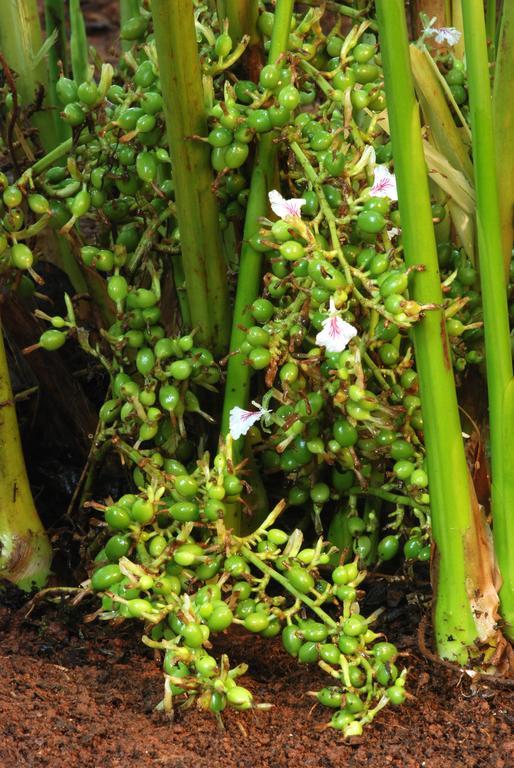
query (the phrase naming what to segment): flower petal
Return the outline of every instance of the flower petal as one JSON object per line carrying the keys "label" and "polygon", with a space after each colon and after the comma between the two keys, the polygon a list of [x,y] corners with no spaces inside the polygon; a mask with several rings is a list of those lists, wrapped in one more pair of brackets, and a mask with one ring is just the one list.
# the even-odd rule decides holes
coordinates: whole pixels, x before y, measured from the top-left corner
{"label": "flower petal", "polygon": [[316,337],[316,344],[320,346],[324,346],[328,352],[341,352],[346,348],[350,340],[357,335],[357,329],[353,326],[334,314],[330,314],[328,318],[322,323],[322,328],[318,333]]}
{"label": "flower petal", "polygon": [[370,190],[370,196],[375,197],[387,197],[393,201],[398,201],[398,195],[395,175],[391,173],[386,165],[378,165],[375,167],[373,187]]}
{"label": "flower petal", "polygon": [[455,46],[460,40],[461,36],[461,32],[457,29],[453,27],[444,27],[442,28],[432,30],[435,34],[435,41],[439,44],[446,44],[451,47]]}
{"label": "flower petal", "polygon": [[267,411],[261,408],[256,411],[251,411],[242,409],[237,406],[231,409],[229,419],[229,432],[233,439],[236,440],[247,433],[252,426],[261,419],[262,415]]}
{"label": "flower petal", "polygon": [[290,217],[301,217],[301,207],[306,204],[306,200],[302,198],[298,199],[286,199],[276,190],[271,190],[268,195],[269,200],[272,211],[280,218],[283,219]]}

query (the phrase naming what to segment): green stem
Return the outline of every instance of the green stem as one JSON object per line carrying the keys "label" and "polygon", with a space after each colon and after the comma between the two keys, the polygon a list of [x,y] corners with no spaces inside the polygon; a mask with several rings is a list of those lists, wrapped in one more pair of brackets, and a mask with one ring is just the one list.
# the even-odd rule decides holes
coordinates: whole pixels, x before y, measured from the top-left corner
{"label": "green stem", "polygon": [[[435,595],[434,624],[438,652],[443,657],[465,663],[473,647],[477,634],[468,594],[470,574],[469,562],[476,550],[468,476],[443,310],[433,309],[413,328],[413,337],[424,419],[434,539],[436,547],[436,556],[433,574]],[[421,304],[443,305],[426,167],[424,158],[418,107],[415,98],[409,60],[408,39],[403,0],[376,0],[387,99],[402,221],[402,230],[406,265],[411,268],[423,267],[423,271],[414,271],[410,290],[412,298]]]}
{"label": "green stem", "polygon": [[[254,43],[258,40],[257,26],[258,10],[259,8],[257,0],[224,0],[222,9],[218,8],[219,19],[226,18],[229,24],[228,31],[235,45],[247,34],[250,38],[251,42]],[[222,12],[220,16],[220,9]]]}
{"label": "green stem", "polygon": [[[463,32],[462,4],[462,0],[451,0],[452,6],[452,26],[462,32]],[[464,41],[462,37],[454,47],[453,52],[458,58],[462,59],[464,55]]]}
{"label": "green stem", "polygon": [[212,175],[208,143],[192,140],[191,136],[208,134],[200,65],[197,47],[192,0],[176,0],[173,6],[166,0],[152,0],[151,5],[154,22],[156,46],[163,92],[166,122],[175,188],[177,215],[182,247],[182,258],[192,322],[198,329],[197,340],[219,354],[226,353],[229,331],[229,304],[226,271],[216,198],[212,190]]}
{"label": "green stem", "polygon": [[[43,57],[35,59],[43,44],[36,0],[9,0],[3,3],[0,25],[0,49],[8,65],[16,75],[16,87],[19,106],[26,107],[34,102],[39,88],[42,87],[46,96],[42,106],[48,106],[48,83],[47,66]],[[40,111],[33,114],[31,122],[38,131],[41,144],[46,152],[55,147],[56,137],[54,121],[51,111]]]}
{"label": "green stem", "polygon": [[[139,0],[120,0],[120,27],[123,27],[124,23],[133,17],[140,15],[140,7]],[[128,40],[121,40],[121,45],[122,51],[128,51],[132,46],[132,41]]]}
{"label": "green stem", "polygon": [[56,93],[56,83],[60,75],[60,61],[64,72],[66,71],[66,61],[67,57],[66,44],[66,32],[64,8],[64,0],[45,0],[45,29],[47,38],[54,34],[58,37],[48,52],[49,97],[48,101],[51,107],[55,133],[55,143],[60,143],[70,136],[70,128],[59,118],[59,104]]}
{"label": "green stem", "polygon": [[49,575],[52,556],[50,544],[37,513],[34,503],[28,479],[23,455],[1,326],[0,324],[0,578],[6,579],[16,584],[21,589],[29,591],[34,584],[39,587],[45,584]]}
{"label": "green stem", "polygon": [[[514,516],[512,503],[514,496],[510,467],[513,461],[512,448],[504,444],[504,428],[512,433],[514,423],[505,425],[505,407],[510,412],[509,403],[504,400],[513,375],[507,296],[502,245],[498,192],[495,174],[496,155],[494,137],[484,12],[481,0],[463,0],[463,14],[469,85],[469,102],[473,139],[479,260],[483,307],[489,413],[492,486],[492,508],[495,549],[503,582],[500,592],[500,611],[509,628],[510,637],[514,636]],[[508,168],[503,172],[511,173],[512,169]]]}
{"label": "green stem", "polygon": [[[250,306],[259,294],[262,265],[262,255],[253,249],[249,243],[251,237],[259,231],[260,219],[268,214],[268,201],[267,194],[271,186],[275,171],[276,150],[270,133],[262,136],[257,151],[252,175],[243,236],[243,245],[241,253],[230,346],[231,356],[228,361],[227,374],[221,431],[223,436],[228,433],[230,412],[236,406],[244,408],[248,405],[250,386],[250,368],[244,364],[244,356],[238,351],[247,334],[244,329],[253,324]],[[278,0],[276,10],[268,61],[274,63],[282,51],[286,50],[290,21],[295,0]],[[234,461],[236,465],[242,454],[244,440],[241,438],[233,444]]]}
{"label": "green stem", "polygon": [[[230,413],[234,407],[247,408],[250,392],[250,368],[245,363],[244,356],[239,350],[246,334],[245,329],[253,324],[250,306],[259,294],[262,268],[262,255],[251,247],[249,239],[259,231],[261,217],[266,216],[268,212],[268,202],[267,193],[271,188],[276,172],[276,147],[273,142],[272,133],[262,135],[257,151],[252,176],[246,214],[235,301],[225,390],[222,415],[221,434],[224,438],[228,434]],[[268,58],[269,63],[276,62],[281,53],[287,49],[287,45],[294,0],[277,0],[274,24]],[[227,511],[227,524],[237,533],[241,532],[243,525],[241,506],[237,504],[230,507]],[[236,466],[244,456],[244,437],[233,442],[233,459]],[[260,479],[255,474],[254,483],[260,486]]]}
{"label": "green stem", "polygon": [[275,5],[274,22],[268,57],[268,63],[275,63],[280,55],[287,50],[292,15],[294,7],[294,0],[277,0]]}
{"label": "green stem", "polygon": [[[495,49],[497,29],[496,28],[497,0],[486,0],[486,30],[488,49],[488,57],[490,62],[495,62]],[[512,5],[510,2],[508,5]]]}
{"label": "green stem", "polygon": [[503,255],[505,275],[508,276],[514,239],[514,223],[512,213],[514,209],[514,173],[511,172],[514,167],[514,114],[512,108],[512,103],[514,96],[514,57],[512,53],[514,49],[514,2],[504,2],[500,24],[493,92],[493,105],[496,157],[496,171],[497,175],[499,207],[502,232]]}
{"label": "green stem", "polygon": [[[239,269],[239,275],[234,307],[233,323],[230,344],[231,355],[228,361],[221,432],[224,436],[228,433],[230,412],[234,406],[246,407],[249,400],[251,369],[244,363],[245,355],[238,350],[246,336],[246,328],[250,327],[253,323],[250,307],[259,294],[262,265],[262,255],[253,249],[249,242],[250,238],[259,231],[259,219],[267,214],[268,208],[267,194],[273,175],[275,154],[271,136],[263,136],[257,151],[252,177],[246,215]],[[242,437],[233,443],[234,461],[236,465],[241,456],[244,441]]]}
{"label": "green stem", "polygon": [[[352,7],[329,0],[325,4],[327,10],[351,18],[357,19],[361,17],[365,14],[366,10]],[[304,0],[303,5],[319,7],[319,0]]]}
{"label": "green stem", "polygon": [[77,142],[74,143],[72,138],[67,139],[57,146],[53,148],[31,166],[20,178],[19,183],[22,183],[24,179],[33,178],[41,174],[56,163],[61,159],[69,155],[74,146],[78,147],[89,143],[94,140],[96,136],[85,131],[79,138]]}
{"label": "green stem", "polygon": [[71,31],[70,42],[70,47],[72,70],[74,80],[79,84],[88,80],[88,44],[83,15],[80,6],[80,0],[70,0],[70,27]]}
{"label": "green stem", "polygon": [[168,205],[155,219],[151,220],[143,234],[134,252],[128,259],[127,267],[130,274],[134,274],[138,268],[141,261],[152,246],[154,237],[160,226],[171,216],[176,216],[176,207],[171,201]]}
{"label": "green stem", "polygon": [[373,496],[391,503],[418,508],[427,513],[428,509],[411,497],[400,495],[381,488],[369,487],[363,488],[359,486],[355,486],[350,488],[347,492],[348,495],[363,496]]}
{"label": "green stem", "polygon": [[276,581],[297,599],[309,607],[325,624],[333,629],[337,628],[337,623],[310,598],[306,595],[297,591],[288,579],[264,562],[247,547],[245,545],[241,550],[242,554],[247,561],[251,563],[258,569]]}

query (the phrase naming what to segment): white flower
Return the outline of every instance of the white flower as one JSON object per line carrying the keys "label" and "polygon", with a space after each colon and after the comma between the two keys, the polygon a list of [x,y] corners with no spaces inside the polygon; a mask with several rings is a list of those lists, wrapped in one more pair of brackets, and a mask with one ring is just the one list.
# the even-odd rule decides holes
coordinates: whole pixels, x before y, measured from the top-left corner
{"label": "white flower", "polygon": [[401,229],[397,227],[393,227],[389,229],[388,228],[387,233],[388,235],[390,240],[400,235],[401,233]]}
{"label": "white flower", "polygon": [[269,414],[271,411],[265,409],[257,403],[253,402],[257,409],[256,411],[244,410],[237,406],[231,409],[229,419],[229,433],[235,441],[247,433],[252,426],[261,419],[263,415]]}
{"label": "white flower", "polygon": [[286,199],[276,190],[271,190],[268,195],[272,211],[281,219],[284,219],[292,217],[301,217],[301,207],[306,204],[306,200],[302,198],[298,199]]}
{"label": "white flower", "polygon": [[357,335],[357,329],[352,325],[341,319],[339,311],[336,309],[334,300],[331,297],[328,317],[323,321],[322,328],[318,333],[316,337],[316,344],[320,346],[324,346],[328,352],[334,353],[343,351],[347,346],[350,340]]}
{"label": "white flower", "polygon": [[393,201],[398,201],[398,195],[395,175],[391,173],[386,165],[376,165],[374,173],[374,182],[372,187],[370,190],[370,196],[375,197],[386,197]]}
{"label": "white flower", "polygon": [[431,36],[435,38],[435,42],[442,45],[445,44],[451,47],[457,45],[461,37],[461,33],[458,29],[451,27],[433,28],[431,27],[425,31],[425,36]]}

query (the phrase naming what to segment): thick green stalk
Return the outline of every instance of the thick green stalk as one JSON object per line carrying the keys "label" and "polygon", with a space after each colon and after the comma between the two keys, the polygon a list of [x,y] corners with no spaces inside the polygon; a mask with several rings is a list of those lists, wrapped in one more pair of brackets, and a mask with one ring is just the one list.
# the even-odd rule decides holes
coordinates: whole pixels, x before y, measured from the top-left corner
{"label": "thick green stalk", "polygon": [[[462,5],[462,0],[451,0],[452,4],[452,18],[451,25],[462,32],[463,30]],[[453,53],[459,58],[463,58],[464,54],[464,41],[462,37],[453,49]]]}
{"label": "thick green stalk", "polygon": [[[514,456],[512,445],[506,446],[503,438],[505,427],[512,437],[514,422],[505,426],[505,416],[512,411],[505,397],[513,376],[512,358],[497,182],[495,176],[496,160],[486,35],[483,5],[482,0],[462,0],[468,77],[470,112],[473,138],[479,260],[483,307],[489,413],[492,486],[492,509],[495,549],[503,582],[500,592],[500,611],[507,624],[509,637],[514,637],[514,485],[509,475]],[[512,174],[512,168],[505,168],[502,173]]]}
{"label": "thick green stalk", "polygon": [[140,15],[140,5],[139,0],[120,0],[120,23],[121,27],[129,18]]}
{"label": "thick green stalk", "polygon": [[[230,412],[235,405],[244,409],[248,405],[250,386],[250,368],[244,364],[244,356],[238,351],[247,334],[244,329],[253,324],[250,306],[259,294],[262,268],[262,255],[253,249],[249,242],[251,237],[259,231],[260,219],[268,214],[268,200],[267,195],[273,181],[276,153],[271,134],[265,134],[261,138],[257,151],[251,182],[245,222],[234,311],[230,345],[231,355],[228,362],[227,375],[221,432],[224,436],[228,433]],[[268,61],[275,62],[281,52],[286,49],[291,16],[295,0],[278,0],[275,13],[275,19]],[[234,441],[234,461],[241,455],[244,439]]]}
{"label": "thick green stalk", "polygon": [[9,580],[24,590],[30,590],[34,584],[39,588],[45,584],[49,575],[52,556],[50,544],[35,508],[26,472],[9,374],[2,332],[0,324],[0,578]]}
{"label": "thick green stalk", "polygon": [[[246,336],[246,328],[250,327],[253,323],[250,307],[259,294],[262,265],[262,255],[253,249],[249,242],[250,238],[259,231],[259,219],[267,214],[268,208],[267,194],[273,174],[275,153],[270,136],[264,136],[261,140],[256,157],[252,177],[246,215],[239,269],[239,276],[235,300],[232,331],[230,345],[231,355],[228,362],[222,425],[222,434],[228,434],[230,412],[234,406],[246,407],[249,399],[251,369],[244,364],[245,355],[238,351]],[[243,437],[234,443],[235,462],[244,442]]]}
{"label": "thick green stalk", "polygon": [[294,0],[276,0],[274,16],[274,22],[268,57],[268,63],[276,63],[279,56],[287,50],[288,41],[292,15],[294,7]]}
{"label": "thick green stalk", "polygon": [[[45,0],[45,29],[47,39],[54,33],[57,38],[48,53],[48,71],[49,103],[53,120],[55,135],[54,144],[58,145],[71,136],[71,128],[59,117],[60,105],[56,93],[56,84],[62,72],[67,73],[67,45],[64,0]],[[64,237],[55,232],[53,237],[60,265],[68,277],[76,293],[87,293],[87,285],[80,268],[73,254],[70,244]]]}
{"label": "thick green stalk", "polygon": [[71,130],[59,117],[60,106],[56,94],[56,83],[59,78],[61,70],[59,62],[66,73],[67,51],[66,30],[64,8],[64,0],[45,0],[45,30],[47,39],[53,34],[57,35],[55,42],[51,47],[48,53],[48,78],[49,96],[48,101],[51,108],[55,132],[54,144],[59,144],[71,135]]}
{"label": "thick green stalk", "polygon": [[[438,652],[442,657],[465,662],[477,636],[468,594],[470,573],[468,564],[475,540],[468,476],[443,310],[430,310],[413,330],[416,364],[419,377],[430,483],[433,536],[436,548],[433,573],[435,596],[434,623]],[[410,289],[412,298],[421,304],[443,304],[426,168],[423,152],[418,106],[416,102],[409,60],[408,39],[403,0],[376,0],[387,99],[402,222],[403,239],[406,265],[412,268],[422,267],[424,271],[414,271]]]}
{"label": "thick green stalk", "polygon": [[224,0],[222,9],[218,4],[218,12],[219,18],[226,18],[229,24],[228,31],[232,39],[235,45],[246,35],[250,36],[251,41],[255,42],[258,38],[257,30],[258,6],[257,0]]}
{"label": "thick green stalk", "polygon": [[[231,354],[228,361],[221,429],[222,436],[227,436],[229,429],[230,412],[234,407],[247,408],[250,395],[250,380],[251,370],[245,363],[244,356],[239,350],[246,334],[245,329],[253,324],[250,307],[259,294],[262,269],[262,255],[253,249],[249,242],[250,238],[259,231],[260,218],[268,214],[268,194],[275,176],[276,149],[270,133],[262,136],[256,153],[246,214],[235,301],[230,346]],[[294,0],[277,0],[274,25],[268,59],[269,63],[276,62],[281,53],[286,50]],[[228,525],[238,533],[242,528],[242,519],[240,505],[232,505],[231,509],[227,511]],[[244,438],[233,442],[233,458],[235,465],[243,458]],[[255,477],[255,484],[260,481]]]}
{"label": "thick green stalk", "polygon": [[191,139],[193,135],[207,136],[207,121],[195,30],[192,0],[177,0],[172,4],[166,0],[152,0],[151,7],[154,21],[155,37],[165,108],[166,123],[174,180],[178,223],[180,232],[183,265],[192,323],[198,329],[197,340],[221,355],[227,351],[229,332],[229,303],[225,261],[219,224],[217,203],[212,188],[212,171],[210,163],[209,144]]}
{"label": "thick green stalk", "polygon": [[71,32],[70,41],[70,47],[72,71],[74,80],[79,84],[88,80],[88,44],[84,20],[80,5],[80,0],[70,0],[70,28]]}
{"label": "thick green stalk", "polygon": [[[16,85],[19,107],[26,107],[35,102],[40,87],[44,88],[44,94],[48,96],[48,83],[47,66],[44,57],[37,57],[42,45],[42,37],[36,0],[4,0],[1,7],[0,24],[0,49],[5,60],[16,75]],[[54,119],[51,111],[39,111],[32,116],[31,122],[38,131],[41,144],[46,151],[52,150],[58,140],[55,132]],[[49,106],[46,97],[42,106]]]}
{"label": "thick green stalk", "polygon": [[514,2],[504,3],[499,33],[493,92],[493,111],[494,125],[499,207],[502,232],[502,240],[505,274],[508,275],[514,241],[514,114],[512,108],[514,97]]}

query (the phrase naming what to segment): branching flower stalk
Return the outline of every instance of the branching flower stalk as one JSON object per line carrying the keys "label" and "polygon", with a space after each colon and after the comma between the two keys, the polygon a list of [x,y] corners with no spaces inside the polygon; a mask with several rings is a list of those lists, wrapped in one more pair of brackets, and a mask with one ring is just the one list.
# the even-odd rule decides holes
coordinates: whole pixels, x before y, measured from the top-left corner
{"label": "branching flower stalk", "polygon": [[172,160],[178,222],[180,231],[184,272],[192,325],[198,329],[197,340],[219,354],[226,352],[229,332],[228,295],[225,261],[218,221],[218,208],[212,189],[212,173],[209,157],[209,148],[206,143],[190,139],[195,135],[204,136],[208,132],[195,30],[192,0],[180,0],[172,6],[165,0],[152,0],[151,5],[155,28],[156,45],[163,91],[164,107],[170,152]]}
{"label": "branching flower stalk", "polygon": [[3,337],[0,326],[0,578],[13,582],[21,589],[29,591],[33,586],[42,587],[46,582],[49,574],[52,555],[49,541],[36,511],[27,475],[21,444]]}
{"label": "branching flower stalk", "polygon": [[[472,570],[474,558],[478,558],[477,535],[474,527],[467,469],[443,309],[433,309],[412,329],[420,388],[429,474],[433,532],[435,550],[432,569],[435,595],[434,621],[437,650],[442,657],[465,663],[472,652],[478,634],[470,601],[470,584],[476,585]],[[411,279],[411,298],[422,304],[442,305],[442,297],[426,170],[421,137],[421,129],[409,62],[408,39],[403,1],[399,0],[376,0],[396,175],[398,188],[406,266],[418,268]]]}
{"label": "branching flower stalk", "polygon": [[514,486],[511,469],[514,458],[512,444],[504,438],[512,433],[514,422],[507,423],[506,418],[512,418],[513,375],[512,358],[498,193],[495,175],[496,161],[484,11],[480,0],[462,0],[469,85],[470,110],[473,138],[480,276],[482,289],[490,427],[490,445],[492,480],[492,507],[495,549],[503,582],[500,591],[500,611],[506,623],[506,635],[514,639]]}

